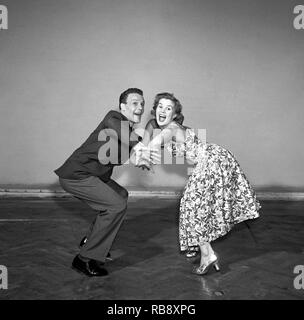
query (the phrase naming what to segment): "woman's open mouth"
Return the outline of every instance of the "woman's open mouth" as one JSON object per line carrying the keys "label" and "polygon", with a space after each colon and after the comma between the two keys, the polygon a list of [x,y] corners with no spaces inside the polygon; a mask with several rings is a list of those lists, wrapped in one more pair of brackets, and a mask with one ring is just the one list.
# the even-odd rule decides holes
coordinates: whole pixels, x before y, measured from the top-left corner
{"label": "woman's open mouth", "polygon": [[166,122],[164,121],[168,118],[167,117],[163,115],[159,115],[158,118],[159,122],[161,123]]}

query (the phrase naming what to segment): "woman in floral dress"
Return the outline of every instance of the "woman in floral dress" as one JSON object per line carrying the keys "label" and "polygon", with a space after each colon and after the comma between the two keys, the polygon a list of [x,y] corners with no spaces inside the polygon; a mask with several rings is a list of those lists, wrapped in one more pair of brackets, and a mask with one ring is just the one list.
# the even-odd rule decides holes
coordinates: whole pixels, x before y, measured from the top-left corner
{"label": "woman in floral dress", "polygon": [[[152,113],[155,117],[147,123],[143,143],[151,146],[162,145],[176,156],[185,156],[186,159],[194,164],[194,169],[185,187],[180,204],[179,229],[179,239],[181,251],[186,251],[188,256],[195,256],[198,248],[201,254],[200,265],[192,271],[199,275],[206,274],[212,266],[218,271],[219,267],[218,258],[212,249],[211,242],[228,233],[235,224],[251,219],[258,218],[260,206],[253,189],[232,153],[220,146],[212,143],[205,143],[197,138],[193,130],[182,126],[183,119],[181,103],[172,94],[164,92],[156,95]],[[152,138],[152,133],[154,128],[161,129],[160,134]],[[139,166],[149,166],[149,164],[142,162]]]}

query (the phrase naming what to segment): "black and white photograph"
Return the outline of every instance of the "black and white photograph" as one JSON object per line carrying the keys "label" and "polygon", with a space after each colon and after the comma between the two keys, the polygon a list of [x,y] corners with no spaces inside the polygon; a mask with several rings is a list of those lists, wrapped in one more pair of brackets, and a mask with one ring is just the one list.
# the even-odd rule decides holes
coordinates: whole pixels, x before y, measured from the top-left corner
{"label": "black and white photograph", "polygon": [[304,1],[281,0],[0,0],[0,300],[99,300],[101,319],[179,316],[189,318],[205,316],[204,302],[230,300],[304,300]]}

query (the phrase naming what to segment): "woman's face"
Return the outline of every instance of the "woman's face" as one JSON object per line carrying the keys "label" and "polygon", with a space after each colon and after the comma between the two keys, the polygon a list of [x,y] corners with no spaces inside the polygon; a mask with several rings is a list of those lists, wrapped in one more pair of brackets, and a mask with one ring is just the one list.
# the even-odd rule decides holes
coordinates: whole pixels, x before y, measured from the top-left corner
{"label": "woman's face", "polygon": [[172,122],[176,115],[175,111],[175,107],[174,102],[169,99],[163,98],[159,100],[156,110],[156,120],[159,126],[165,126]]}

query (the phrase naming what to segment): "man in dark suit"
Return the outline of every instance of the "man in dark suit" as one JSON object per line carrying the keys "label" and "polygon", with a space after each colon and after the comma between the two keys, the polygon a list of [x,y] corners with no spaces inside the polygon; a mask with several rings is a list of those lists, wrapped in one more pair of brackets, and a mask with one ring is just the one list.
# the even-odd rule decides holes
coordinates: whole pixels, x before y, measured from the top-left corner
{"label": "man in dark suit", "polygon": [[[103,266],[109,254],[110,249],[124,218],[127,207],[128,191],[111,179],[113,167],[124,163],[130,158],[132,150],[141,151],[148,151],[140,142],[140,137],[134,134],[132,128],[135,123],[139,123],[144,110],[144,100],[142,90],[135,88],[129,88],[120,95],[119,102],[119,111],[110,110],[105,117],[84,143],[72,153],[62,166],[54,171],[59,177],[60,183],[63,189],[85,202],[92,208],[99,212],[88,233],[81,243],[80,253],[73,259],[72,268],[89,276],[103,276],[109,273]],[[153,150],[148,156],[152,163],[154,155]]]}

